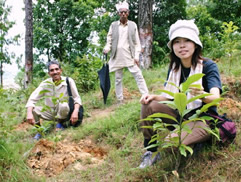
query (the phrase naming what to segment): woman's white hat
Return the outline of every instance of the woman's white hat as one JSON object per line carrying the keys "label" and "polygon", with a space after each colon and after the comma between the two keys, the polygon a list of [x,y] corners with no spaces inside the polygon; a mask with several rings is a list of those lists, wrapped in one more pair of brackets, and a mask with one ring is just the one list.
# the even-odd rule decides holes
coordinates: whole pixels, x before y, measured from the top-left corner
{"label": "woman's white hat", "polygon": [[170,48],[168,49],[173,49],[171,48],[172,42],[176,37],[186,38],[190,40],[191,40],[200,46],[203,47],[201,42],[199,38],[199,30],[195,23],[194,24],[194,20],[179,20],[172,24],[169,31],[169,41],[167,45]]}

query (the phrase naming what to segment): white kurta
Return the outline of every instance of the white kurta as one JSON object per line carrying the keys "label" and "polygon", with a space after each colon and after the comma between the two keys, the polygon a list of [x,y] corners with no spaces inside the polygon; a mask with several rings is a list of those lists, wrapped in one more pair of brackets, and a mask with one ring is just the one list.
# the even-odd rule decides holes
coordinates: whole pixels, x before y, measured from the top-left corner
{"label": "white kurta", "polygon": [[[119,21],[118,23],[119,27],[119,32],[118,43],[117,47],[116,56],[112,59],[109,60],[109,66],[110,72],[112,72],[125,67],[133,66],[135,63],[134,64],[134,59],[139,60],[139,55],[141,50],[141,46],[137,27],[135,23],[136,29],[135,36],[136,41],[135,48],[135,56],[133,59],[131,55],[130,45],[128,39],[128,20],[127,23],[125,25],[123,24]],[[106,45],[104,49],[109,51],[111,49],[112,31],[112,27],[111,25],[107,36],[107,41]]]}

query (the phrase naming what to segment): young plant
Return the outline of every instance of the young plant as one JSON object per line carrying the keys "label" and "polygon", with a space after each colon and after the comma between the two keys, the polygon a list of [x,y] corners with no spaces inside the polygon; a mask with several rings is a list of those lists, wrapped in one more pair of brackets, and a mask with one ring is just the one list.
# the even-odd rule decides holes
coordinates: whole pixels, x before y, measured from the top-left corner
{"label": "young plant", "polygon": [[[145,128],[151,128],[158,133],[154,135],[149,143],[157,142],[149,146],[146,148],[158,147],[159,151],[170,147],[174,155],[176,161],[175,168],[175,174],[178,169],[180,165],[181,156],[187,156],[187,150],[192,156],[193,150],[191,147],[184,144],[180,134],[183,132],[187,132],[187,135],[191,134],[192,130],[189,128],[188,123],[198,121],[203,121],[205,124],[205,120],[209,120],[212,118],[206,116],[201,117],[200,114],[206,112],[209,107],[217,105],[221,98],[215,100],[210,103],[204,105],[194,114],[186,120],[184,117],[187,114],[191,114],[192,109],[187,109],[187,105],[192,102],[210,95],[212,94],[207,93],[196,96],[189,99],[187,98],[187,94],[190,90],[190,87],[201,88],[202,86],[198,84],[193,84],[197,81],[205,75],[201,73],[190,76],[184,83],[182,83],[179,87],[174,84],[169,82],[180,90],[179,94],[164,90],[160,90],[163,92],[168,94],[174,98],[173,101],[163,101],[159,103],[167,104],[170,107],[178,111],[179,115],[180,115],[180,119],[178,120],[174,117],[167,114],[161,113],[156,113],[143,120],[148,120],[152,121],[154,120],[157,122],[152,126],[142,126]],[[161,118],[164,118],[173,120],[175,124],[168,124],[163,122]],[[219,139],[219,135],[215,131],[217,130],[205,129]],[[167,138],[159,134],[164,132],[169,133]],[[176,128],[172,131],[170,131],[166,128],[171,127]],[[178,149],[177,155],[175,155],[174,148]]]}
{"label": "young plant", "polygon": [[34,131],[39,133],[40,134],[42,135],[40,136],[45,136],[46,133],[50,131],[53,127],[54,121],[46,121],[44,122],[40,125],[35,125],[35,128],[33,129]]}
{"label": "young plant", "polygon": [[57,82],[52,82],[48,81],[44,82],[46,83],[46,89],[43,90],[38,94],[43,95],[41,94],[45,95],[41,98],[44,99],[50,98],[54,106],[55,107],[51,107],[45,104],[43,106],[41,111],[43,112],[47,111],[51,112],[51,114],[53,117],[54,115],[53,120],[54,121],[44,122],[44,124],[40,126],[36,125],[36,129],[41,135],[45,135],[52,127],[53,124],[56,123],[57,119],[57,107],[59,103],[68,102],[68,98],[66,97],[64,97],[64,93],[59,93],[61,94],[57,95],[56,90],[56,86],[60,84],[64,80],[61,80]]}
{"label": "young plant", "polygon": [[221,44],[223,44],[223,46],[227,55],[228,59],[230,60],[229,63],[229,71],[230,73],[232,63],[235,58],[234,59],[234,55],[240,52],[241,51],[237,49],[238,45],[238,42],[234,41],[235,39],[234,34],[235,36],[235,34],[239,28],[236,26],[234,24],[231,20],[229,23],[225,22],[222,23],[224,24],[220,27],[223,29],[223,33],[220,33],[221,37],[222,35],[222,40]]}

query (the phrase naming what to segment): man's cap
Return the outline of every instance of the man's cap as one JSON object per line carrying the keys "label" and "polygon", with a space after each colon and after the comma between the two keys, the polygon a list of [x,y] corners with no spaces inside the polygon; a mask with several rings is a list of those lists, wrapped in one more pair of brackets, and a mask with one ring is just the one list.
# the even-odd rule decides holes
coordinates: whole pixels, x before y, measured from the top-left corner
{"label": "man's cap", "polygon": [[123,2],[118,2],[120,3],[116,4],[116,8],[118,12],[120,9],[128,9],[129,11],[129,4],[125,1]]}

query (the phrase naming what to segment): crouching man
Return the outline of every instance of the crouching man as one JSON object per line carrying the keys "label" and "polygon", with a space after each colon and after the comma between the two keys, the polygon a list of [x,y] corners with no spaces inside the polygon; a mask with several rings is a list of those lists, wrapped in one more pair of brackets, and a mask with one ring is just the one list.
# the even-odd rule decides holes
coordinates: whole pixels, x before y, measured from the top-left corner
{"label": "crouching man", "polygon": [[[62,72],[61,65],[56,61],[50,61],[47,65],[48,69],[48,73],[50,77],[42,82],[34,91],[29,98],[26,105],[27,111],[27,121],[31,124],[36,125],[40,125],[40,118],[51,121],[56,120],[57,122],[56,127],[56,131],[64,128],[63,124],[68,118],[70,121],[70,125],[74,126],[79,125],[78,114],[80,107],[82,107],[81,99],[78,92],[75,82],[72,78],[68,78],[69,82],[70,89],[72,93],[72,97],[74,102],[74,108],[71,114],[68,102],[62,102],[64,103],[59,102],[56,104],[53,103],[51,97],[55,96],[59,98],[60,94],[67,98],[69,97],[68,89],[66,79],[66,77],[61,76]],[[51,109],[44,111],[42,106],[36,106],[36,103],[44,97],[45,105],[51,108]],[[38,140],[42,137],[40,133],[37,133],[34,138],[34,139]],[[52,82],[55,86],[55,90],[49,87],[51,84],[47,82]],[[48,89],[48,92],[43,91]]]}

